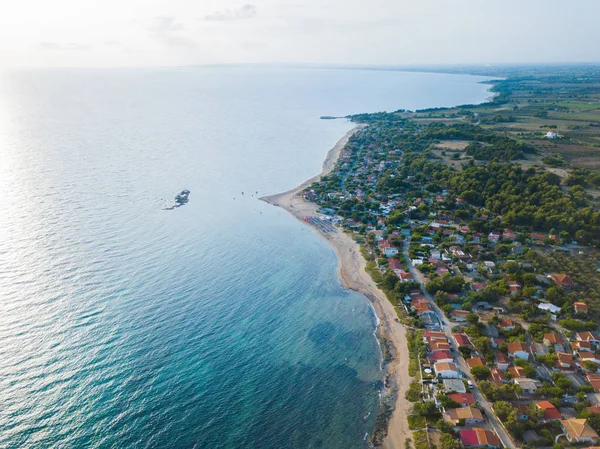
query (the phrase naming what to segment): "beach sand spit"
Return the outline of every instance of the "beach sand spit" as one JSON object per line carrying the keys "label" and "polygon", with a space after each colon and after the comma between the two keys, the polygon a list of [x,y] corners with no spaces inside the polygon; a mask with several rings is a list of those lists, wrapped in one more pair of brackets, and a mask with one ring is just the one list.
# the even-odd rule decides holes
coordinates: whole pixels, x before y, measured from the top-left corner
{"label": "beach sand spit", "polygon": [[[339,259],[338,274],[343,285],[364,295],[371,301],[380,321],[379,332],[381,336],[392,344],[393,360],[387,365],[388,373],[388,393],[397,396],[394,411],[389,423],[388,433],[383,443],[383,448],[388,449],[404,448],[406,439],[412,437],[408,426],[407,417],[410,412],[410,404],[405,398],[411,379],[408,373],[409,362],[405,327],[396,321],[397,315],[393,306],[382,291],[375,285],[370,276],[365,270],[366,262],[360,251],[360,247],[349,235],[338,229],[334,232],[323,233],[318,228],[312,227],[334,247]],[[344,136],[328,153],[321,172],[295,188],[286,192],[259,198],[268,203],[283,208],[305,223],[304,217],[316,215],[318,205],[304,200],[300,192],[332,171],[344,147],[352,135],[365,125],[357,125]]]}

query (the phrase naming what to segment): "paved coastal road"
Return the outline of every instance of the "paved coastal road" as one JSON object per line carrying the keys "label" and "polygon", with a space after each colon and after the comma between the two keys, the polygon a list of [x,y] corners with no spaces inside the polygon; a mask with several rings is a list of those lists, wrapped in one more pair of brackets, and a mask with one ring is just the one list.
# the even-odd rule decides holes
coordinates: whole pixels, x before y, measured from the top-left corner
{"label": "paved coastal road", "polygon": [[[476,386],[475,378],[470,373],[470,371],[455,342],[452,336],[452,329],[456,324],[445,318],[443,313],[440,308],[436,305],[432,296],[423,288],[423,294],[428,299],[442,323],[441,327],[446,336],[449,341],[455,356],[456,363],[461,371],[470,379],[474,386],[471,392],[477,402],[485,411],[489,423],[500,439],[505,448],[516,449],[514,442],[493,411],[491,403],[485,399],[483,395]],[[425,281],[424,276],[412,265],[408,254],[409,244],[407,239],[404,244],[403,253],[410,272],[417,281],[424,285]]]}

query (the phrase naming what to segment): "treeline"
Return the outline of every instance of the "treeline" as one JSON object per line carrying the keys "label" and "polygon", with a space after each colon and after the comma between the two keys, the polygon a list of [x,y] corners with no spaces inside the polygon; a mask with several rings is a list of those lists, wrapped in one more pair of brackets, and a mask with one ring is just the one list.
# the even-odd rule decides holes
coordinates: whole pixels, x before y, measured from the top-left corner
{"label": "treeline", "polygon": [[523,170],[520,166],[491,162],[483,166],[477,166],[471,160],[461,172],[453,171],[438,162],[433,163],[422,155],[406,155],[405,166],[413,173],[421,173],[448,189],[450,193],[476,206],[483,207],[501,217],[500,228],[511,227],[516,231],[526,232],[539,231],[547,233],[560,234],[565,238],[574,238],[582,243],[598,243],[600,239],[600,213],[590,205],[583,187],[576,185],[566,191],[562,190],[560,177],[552,173],[532,168]]}

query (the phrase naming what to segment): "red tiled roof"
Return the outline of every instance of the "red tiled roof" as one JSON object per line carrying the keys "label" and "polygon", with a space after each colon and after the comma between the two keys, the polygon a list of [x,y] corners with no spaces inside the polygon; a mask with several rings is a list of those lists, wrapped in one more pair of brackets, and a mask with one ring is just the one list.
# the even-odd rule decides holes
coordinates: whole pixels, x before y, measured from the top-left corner
{"label": "red tiled roof", "polygon": [[462,405],[471,405],[475,403],[475,399],[471,393],[454,393],[447,396],[455,402]]}

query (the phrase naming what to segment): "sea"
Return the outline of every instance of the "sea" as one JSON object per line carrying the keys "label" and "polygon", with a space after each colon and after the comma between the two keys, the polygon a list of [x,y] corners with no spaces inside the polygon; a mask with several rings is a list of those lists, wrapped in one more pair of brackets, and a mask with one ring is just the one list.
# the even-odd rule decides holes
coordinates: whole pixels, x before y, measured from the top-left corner
{"label": "sea", "polygon": [[[287,190],[319,172],[327,151],[354,125],[345,120],[321,120],[319,116],[446,106],[481,102],[491,95],[482,77],[389,71],[300,68],[197,67],[142,69],[24,69],[0,73],[0,448],[365,448],[375,424],[384,370],[376,332],[377,320],[367,299],[339,284],[335,251],[314,231],[282,210],[257,200],[260,196]],[[189,188],[189,203],[168,211],[177,193]]]}

